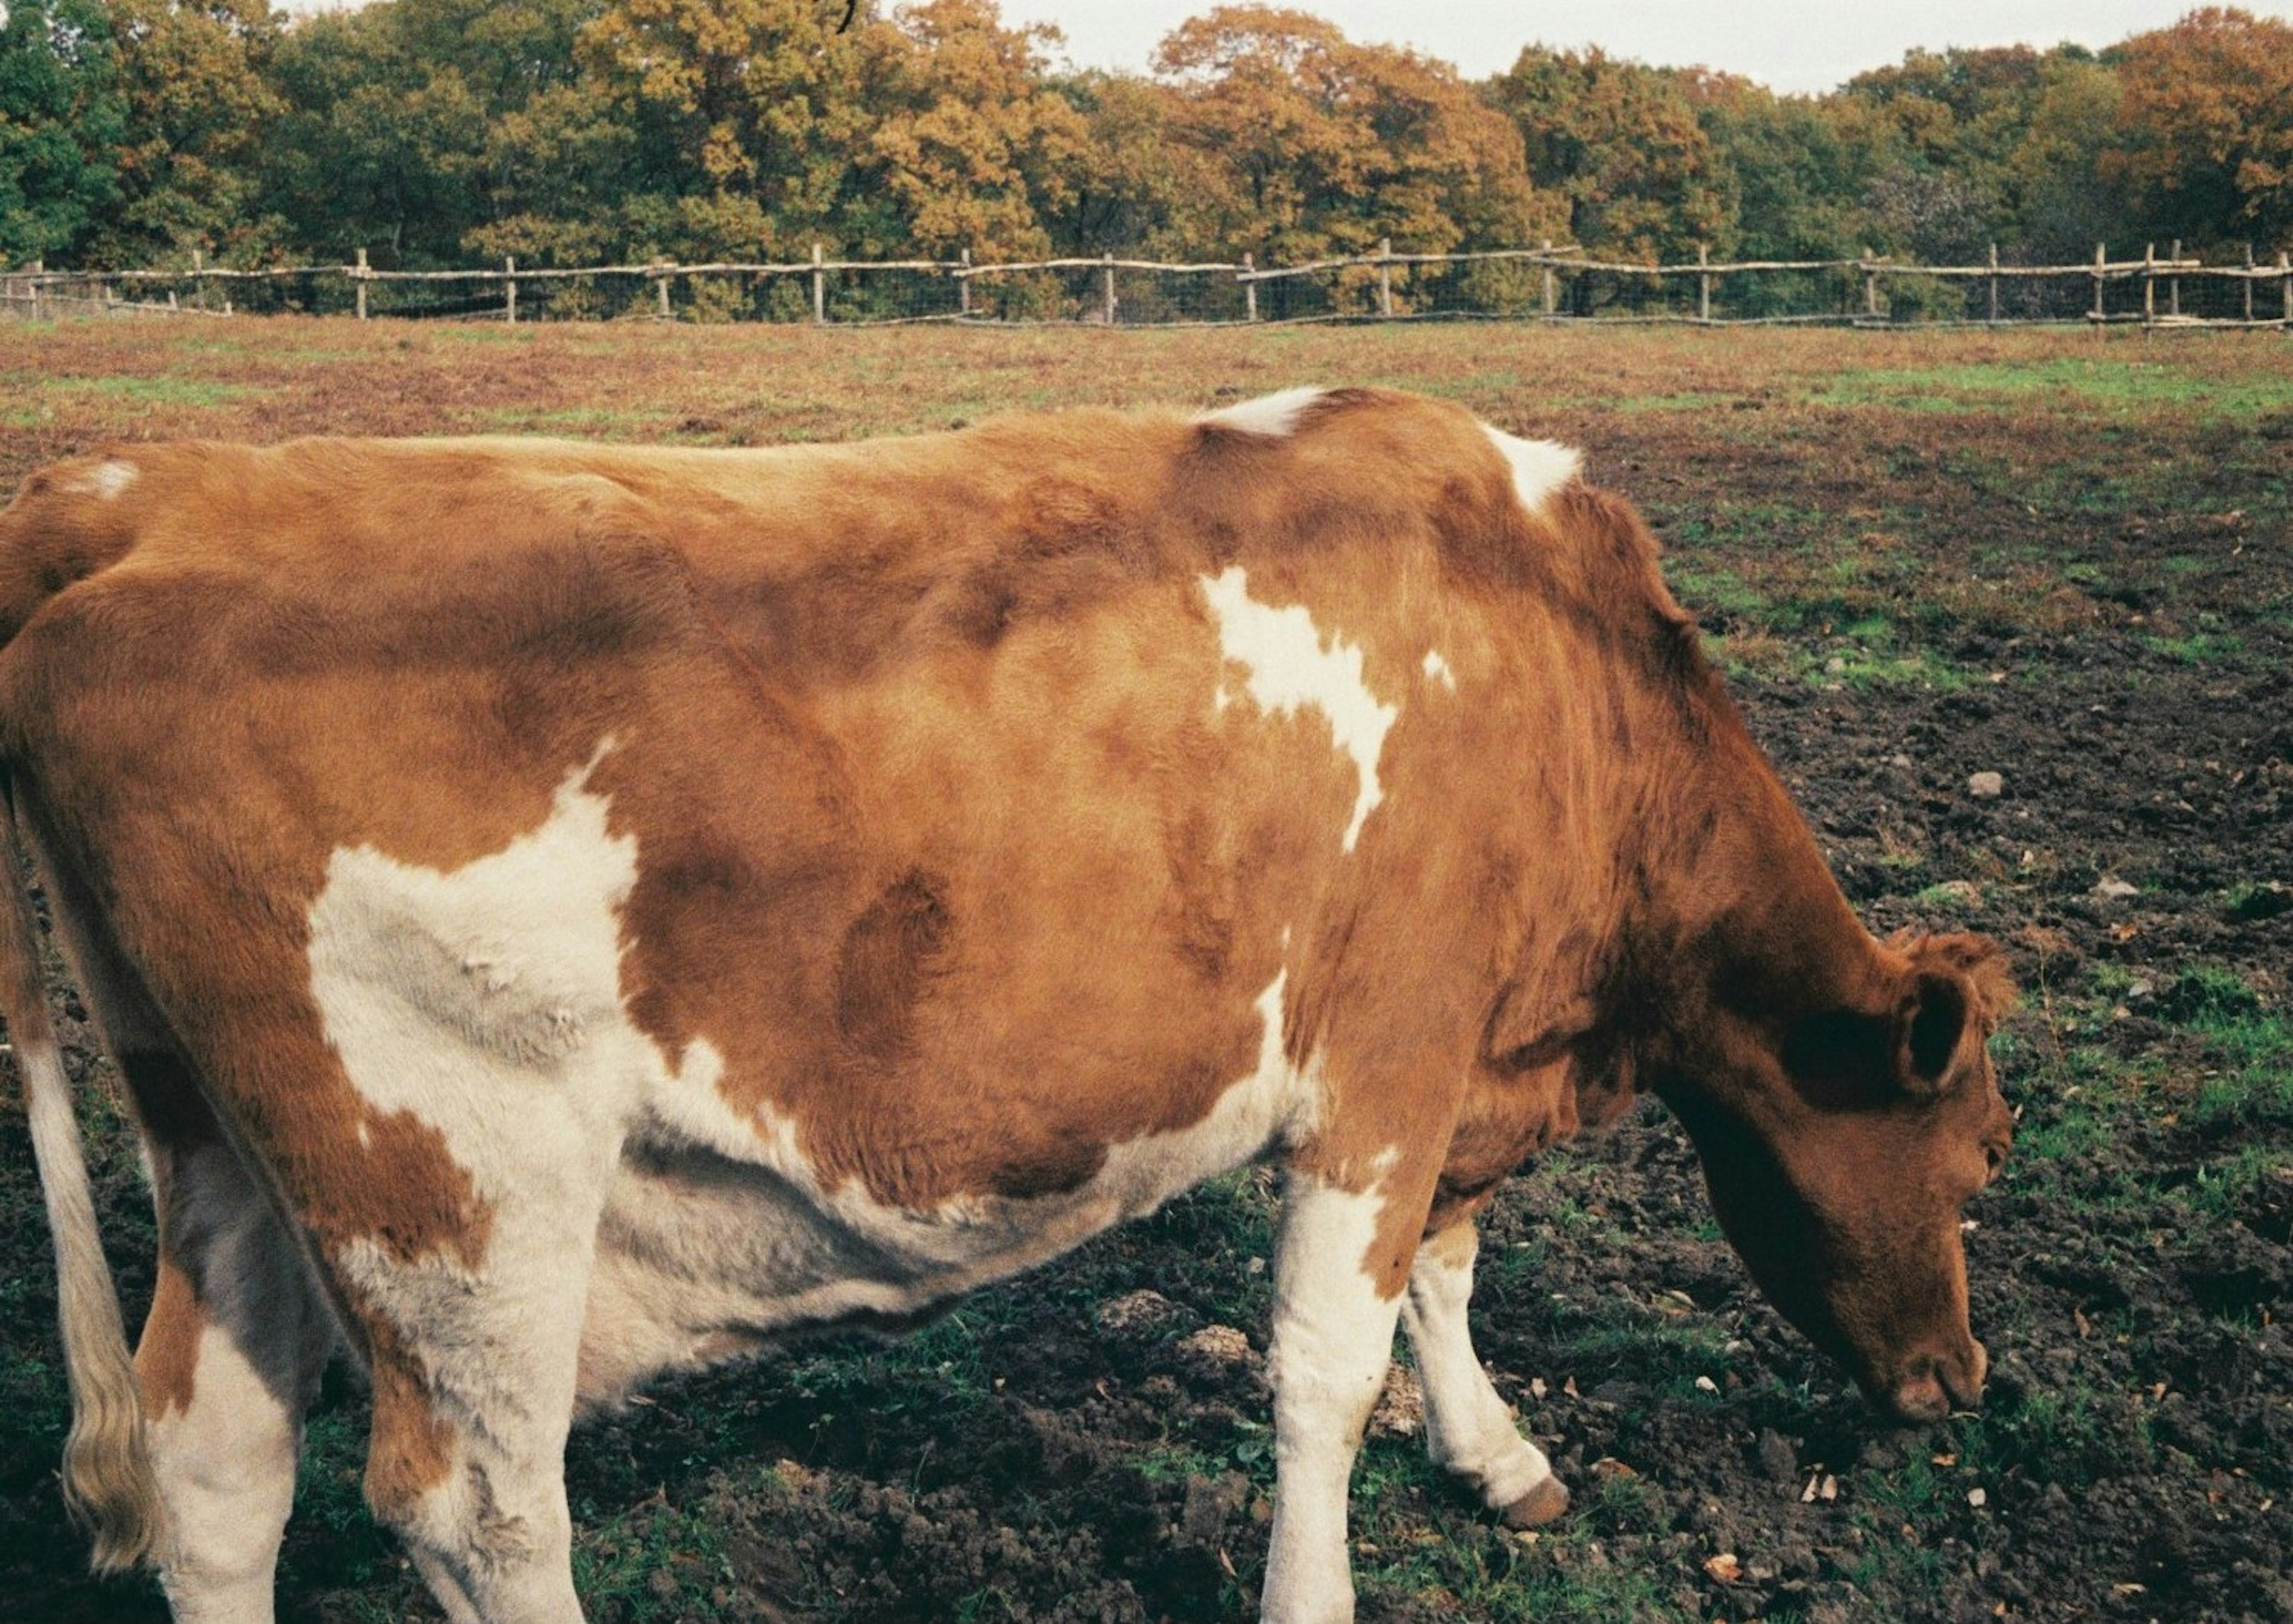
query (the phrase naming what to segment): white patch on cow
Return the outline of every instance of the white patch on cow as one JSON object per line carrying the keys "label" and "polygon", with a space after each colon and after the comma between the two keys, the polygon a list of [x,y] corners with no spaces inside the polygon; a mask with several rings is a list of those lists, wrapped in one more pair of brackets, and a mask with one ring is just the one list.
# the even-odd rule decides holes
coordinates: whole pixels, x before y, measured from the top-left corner
{"label": "white patch on cow", "polygon": [[1290,1624],[1351,1620],[1353,1592],[1347,1551],[1348,1484],[1365,1426],[1387,1378],[1398,1303],[1381,1297],[1367,1266],[1383,1201],[1379,1181],[1358,1193],[1296,1173],[1288,1182],[1276,1267],[1276,1289],[1268,1370],[1276,1393],[1276,1495],[1260,1617]]}
{"label": "white patch on cow", "polygon": [[1197,421],[1269,438],[1284,438],[1293,432],[1300,416],[1328,392],[1319,386],[1299,386],[1259,397],[1203,414]]}
{"label": "white patch on cow", "polygon": [[1429,1453],[1436,1464],[1473,1483],[1489,1507],[1501,1513],[1525,1497],[1552,1472],[1545,1456],[1520,1436],[1508,1406],[1494,1388],[1471,1345],[1467,1311],[1472,1288],[1471,1263],[1450,1261],[1430,1248],[1420,1251],[1414,1262],[1401,1315],[1414,1352],[1425,1403]]}
{"label": "white patch on cow", "polygon": [[1438,650],[1429,650],[1422,663],[1422,668],[1429,680],[1438,682],[1450,691],[1455,691],[1457,685],[1454,673],[1446,661]]}
{"label": "white patch on cow", "polygon": [[1554,492],[1580,476],[1582,465],[1581,452],[1573,448],[1548,440],[1527,440],[1483,424],[1484,430],[1511,466],[1516,490],[1519,500],[1531,513],[1537,512]]}
{"label": "white patch on cow", "polygon": [[401,1530],[458,1577],[485,1616],[509,1616],[531,1603],[537,1616],[573,1616],[561,1462],[575,1393],[575,1363],[596,1220],[628,1120],[662,1067],[657,1051],[628,1020],[620,1004],[619,910],[636,881],[636,841],[610,833],[605,797],[587,791],[588,766],[561,784],[547,821],[498,852],[447,873],[407,864],[368,847],[336,851],[310,918],[310,981],[329,1039],[356,1090],[378,1112],[405,1111],[434,1128],[490,1212],[485,1254],[473,1264],[447,1253],[401,1261],[377,1238],[339,1248],[331,1261],[366,1309],[385,1314],[425,1362],[433,1407],[452,1429],[458,1466]]}
{"label": "white patch on cow", "polygon": [[[1231,565],[1217,578],[1200,577],[1201,588],[1217,623],[1223,658],[1245,667],[1245,690],[1263,713],[1287,715],[1311,707],[1327,719],[1337,747],[1351,758],[1359,774],[1357,801],[1342,841],[1345,851],[1352,851],[1367,818],[1384,796],[1378,770],[1385,738],[1399,715],[1398,707],[1381,703],[1366,683],[1363,649],[1339,637],[1325,635],[1303,605],[1276,607],[1251,598],[1244,570]],[[1222,680],[1215,701],[1221,712],[1228,701]]]}
{"label": "white patch on cow", "polygon": [[115,499],[130,487],[140,476],[140,469],[134,464],[116,458],[104,461],[66,488],[71,494],[92,495],[102,500]]}

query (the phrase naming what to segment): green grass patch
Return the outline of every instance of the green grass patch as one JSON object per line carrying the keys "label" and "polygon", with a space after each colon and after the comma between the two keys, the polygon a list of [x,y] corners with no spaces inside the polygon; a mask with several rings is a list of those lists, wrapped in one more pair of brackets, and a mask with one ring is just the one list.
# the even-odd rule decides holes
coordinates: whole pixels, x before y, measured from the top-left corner
{"label": "green grass patch", "polygon": [[2293,376],[2250,376],[2224,380],[2206,376],[2200,358],[2187,358],[2192,364],[2167,363],[2111,355],[2089,359],[2062,357],[1910,368],[1875,368],[1847,371],[1812,392],[1811,399],[1828,405],[1876,405],[1908,411],[1946,411],[1979,407],[2009,407],[2017,411],[2049,409],[2133,416],[2169,409],[2211,418],[2253,418],[2293,406]]}

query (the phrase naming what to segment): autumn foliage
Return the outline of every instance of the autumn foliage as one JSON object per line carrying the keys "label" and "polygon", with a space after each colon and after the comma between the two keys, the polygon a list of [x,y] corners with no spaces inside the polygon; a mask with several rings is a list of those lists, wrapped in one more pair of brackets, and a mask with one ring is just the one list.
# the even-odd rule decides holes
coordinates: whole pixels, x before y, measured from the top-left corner
{"label": "autumn foliage", "polygon": [[2096,240],[2274,252],[2293,243],[2293,25],[2215,8],[2096,53],[2074,46],[1917,53],[1820,97],[1782,96],[1740,77],[1531,45],[1485,83],[1411,51],[1357,43],[1309,12],[1252,4],[1210,8],[1169,34],[1143,76],[1069,69],[1056,30],[1006,25],[993,0],[922,0],[894,9],[844,0],[377,0],[361,9],[290,17],[257,0],[16,0],[0,28],[0,263],[102,265],[346,259],[363,247],[379,266],[458,264],[509,254],[529,264],[804,258],[818,242],[838,255],[1008,260],[1069,253],[1292,263],[1375,247],[1428,253],[1569,240],[1613,259],[1845,255],[1870,250],[1928,260],[1976,256],[1992,241],[2026,257],[2082,257]]}

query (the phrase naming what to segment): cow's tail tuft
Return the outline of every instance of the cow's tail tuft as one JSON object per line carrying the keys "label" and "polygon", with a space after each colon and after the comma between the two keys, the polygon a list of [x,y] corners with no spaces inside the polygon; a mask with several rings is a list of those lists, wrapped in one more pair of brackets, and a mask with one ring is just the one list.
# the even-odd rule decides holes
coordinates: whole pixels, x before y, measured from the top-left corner
{"label": "cow's tail tuft", "polygon": [[0,1015],[4,1015],[22,1089],[56,1256],[61,1338],[74,1418],[64,1454],[62,1485],[67,1507],[93,1539],[93,1567],[101,1573],[133,1567],[156,1553],[164,1511],[150,1459],[138,1383],[127,1346],[117,1290],[101,1242],[83,1144],[60,1047],[47,1010],[36,922],[19,855],[13,784],[0,772],[0,885],[8,894],[0,907]]}

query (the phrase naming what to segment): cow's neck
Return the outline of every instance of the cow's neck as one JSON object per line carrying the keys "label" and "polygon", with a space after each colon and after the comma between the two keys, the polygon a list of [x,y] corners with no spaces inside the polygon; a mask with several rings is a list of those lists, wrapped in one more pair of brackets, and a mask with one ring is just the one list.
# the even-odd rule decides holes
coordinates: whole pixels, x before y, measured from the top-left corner
{"label": "cow's neck", "polygon": [[1748,1017],[1780,1028],[1817,1011],[1871,1007],[1884,974],[1879,947],[1851,910],[1810,832],[1772,768],[1715,683],[1689,700],[1693,747],[1651,752],[1650,780],[1634,787],[1642,810],[1631,828],[1625,897],[1600,1010],[1619,1040],[1635,1049],[1643,1084],[1676,1067],[1709,1038],[1714,1024]]}

